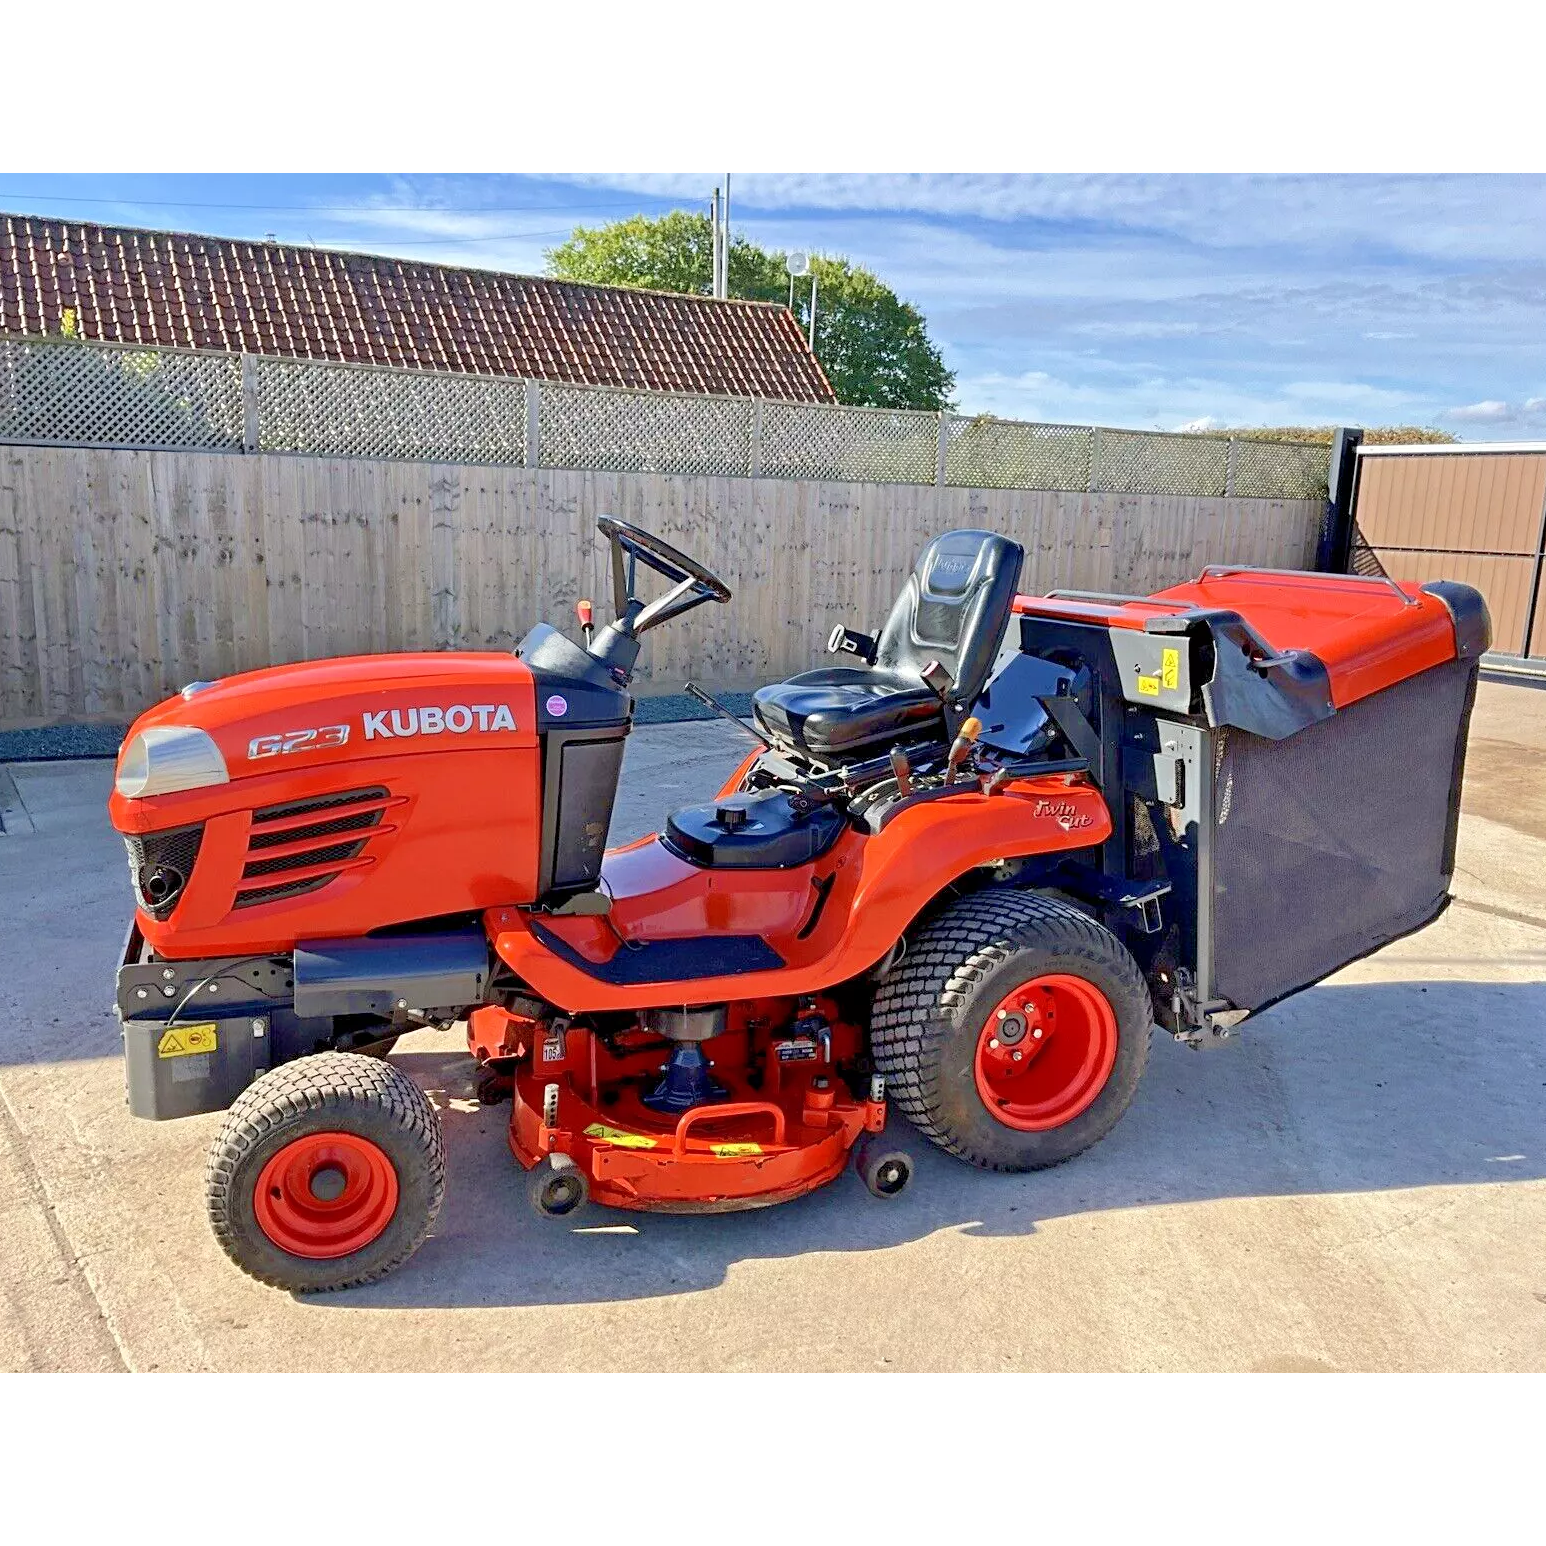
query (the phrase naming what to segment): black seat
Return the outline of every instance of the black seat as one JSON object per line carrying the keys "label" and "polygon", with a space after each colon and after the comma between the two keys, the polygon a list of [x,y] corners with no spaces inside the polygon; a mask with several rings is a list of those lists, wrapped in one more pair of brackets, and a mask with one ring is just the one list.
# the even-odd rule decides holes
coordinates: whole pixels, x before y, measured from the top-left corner
{"label": "black seat", "polygon": [[920,674],[930,661],[938,661],[955,679],[948,696],[953,705],[968,706],[984,687],[1008,623],[1023,558],[1022,546],[1007,538],[980,530],[949,531],[928,544],[895,604],[875,645],[873,665],[818,669],[758,690],[753,697],[753,718],[776,741],[822,759],[875,748],[878,744],[943,732],[944,705]]}

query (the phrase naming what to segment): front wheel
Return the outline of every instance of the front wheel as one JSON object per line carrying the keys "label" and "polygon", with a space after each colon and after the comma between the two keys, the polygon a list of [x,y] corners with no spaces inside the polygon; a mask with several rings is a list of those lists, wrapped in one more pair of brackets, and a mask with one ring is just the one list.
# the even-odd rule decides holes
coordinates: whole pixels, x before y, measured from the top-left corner
{"label": "front wheel", "polygon": [[383,1059],[356,1054],[324,1053],[287,1062],[256,1080],[234,1103],[211,1150],[206,1171],[206,1199],[213,1233],[234,1264],[263,1283],[301,1293],[352,1287],[382,1276],[406,1260],[424,1240],[442,1203],[445,1163],[438,1116],[422,1092],[403,1072]]}
{"label": "front wheel", "polygon": [[1150,994],[1135,960],[1111,932],[1063,900],[1022,892],[990,889],[953,902],[920,931],[901,966],[881,984],[873,1004],[872,1054],[894,1104],[937,1146],[981,1168],[1023,1172],[1058,1164],[1105,1137],[1130,1104],[1145,1066],[1153,1017]]}

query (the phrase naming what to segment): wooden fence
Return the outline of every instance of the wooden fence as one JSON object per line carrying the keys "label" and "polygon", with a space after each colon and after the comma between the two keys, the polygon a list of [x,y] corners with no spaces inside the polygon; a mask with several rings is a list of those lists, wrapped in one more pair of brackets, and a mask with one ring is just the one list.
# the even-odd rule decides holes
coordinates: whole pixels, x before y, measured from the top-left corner
{"label": "wooden fence", "polygon": [[719,688],[745,688],[816,664],[834,623],[877,628],[924,542],[950,527],[979,526],[1012,534],[1028,551],[1020,588],[1039,593],[1058,586],[1143,592],[1191,576],[1208,561],[1305,568],[1313,555],[1321,501],[1075,493],[533,469],[264,455],[0,445],[0,726],[127,718],[188,682],[280,662],[339,654],[422,649],[511,647],[541,618],[573,631],[574,602],[589,595],[604,620],[609,589],[595,517],[608,512],[640,524],[708,563],[736,592],[729,606],[709,606],[648,636],[637,690],[676,692],[689,674]]}

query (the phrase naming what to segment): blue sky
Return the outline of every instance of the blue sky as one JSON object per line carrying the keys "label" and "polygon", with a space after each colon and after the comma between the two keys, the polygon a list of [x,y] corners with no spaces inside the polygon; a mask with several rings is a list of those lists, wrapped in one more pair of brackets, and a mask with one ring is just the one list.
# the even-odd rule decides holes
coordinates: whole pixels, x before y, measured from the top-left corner
{"label": "blue sky", "polygon": [[[737,230],[766,245],[809,247],[864,262],[921,308],[957,379],[960,408],[1025,418],[1169,429],[1191,424],[1434,423],[1472,440],[1546,435],[1546,177],[1345,177],[735,174],[732,211]],[[717,173],[565,176],[0,176],[0,210],[286,240],[534,274],[572,225],[704,204]]]}

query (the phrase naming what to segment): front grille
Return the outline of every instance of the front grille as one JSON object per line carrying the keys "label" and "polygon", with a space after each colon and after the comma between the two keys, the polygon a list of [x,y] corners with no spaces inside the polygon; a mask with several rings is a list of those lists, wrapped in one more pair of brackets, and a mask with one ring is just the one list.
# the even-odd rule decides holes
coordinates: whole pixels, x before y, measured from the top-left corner
{"label": "front grille", "polygon": [[[248,852],[234,906],[245,907],[314,892],[338,877],[345,863],[359,856],[381,822],[390,797],[386,788],[377,787],[340,792],[260,809],[253,813]],[[339,867],[273,881],[266,885],[251,885],[253,881],[314,869],[318,865]],[[342,834],[360,834],[344,843],[335,840]]]}
{"label": "front grille", "polygon": [[247,863],[242,873],[245,880],[295,869],[304,866],[347,860],[357,855],[364,846],[364,840],[351,843],[337,844],[293,855],[288,855]]}
{"label": "front grille", "polygon": [[320,838],[371,827],[380,821],[381,811],[360,811],[360,812],[296,829],[281,829],[277,831],[253,831],[249,841],[249,849],[254,852],[294,840],[302,833],[308,838]]}
{"label": "front grille", "polygon": [[318,890],[336,878],[337,872],[271,886],[257,888],[240,893],[234,906],[245,907],[290,898]]}
{"label": "front grille", "polygon": [[140,835],[124,835],[132,884],[137,906],[157,922],[164,922],[171,915],[191,879],[205,828],[199,825]]}

